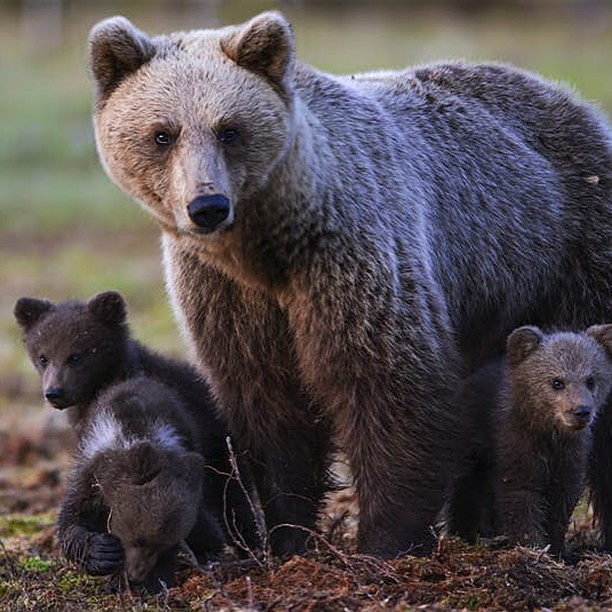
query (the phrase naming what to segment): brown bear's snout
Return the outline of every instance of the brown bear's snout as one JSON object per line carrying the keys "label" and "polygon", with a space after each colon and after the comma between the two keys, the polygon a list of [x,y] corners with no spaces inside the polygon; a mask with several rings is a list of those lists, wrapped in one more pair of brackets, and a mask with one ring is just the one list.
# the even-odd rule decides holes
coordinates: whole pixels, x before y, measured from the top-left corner
{"label": "brown bear's snout", "polygon": [[208,233],[214,231],[221,223],[227,219],[230,213],[230,202],[228,198],[221,194],[214,194],[210,195],[204,195],[196,197],[187,207],[189,217],[194,224]]}
{"label": "brown bear's snout", "polygon": [[586,405],[578,405],[571,411],[576,420],[580,425],[585,426],[589,422],[591,415],[591,408]]}

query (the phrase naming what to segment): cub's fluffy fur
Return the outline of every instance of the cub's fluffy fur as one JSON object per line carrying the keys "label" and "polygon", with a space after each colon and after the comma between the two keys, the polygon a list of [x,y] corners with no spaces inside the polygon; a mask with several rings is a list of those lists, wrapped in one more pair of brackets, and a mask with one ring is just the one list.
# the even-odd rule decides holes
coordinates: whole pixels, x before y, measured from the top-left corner
{"label": "cub's fluffy fur", "polygon": [[612,325],[591,326],[585,333],[561,332],[546,334],[536,327],[526,326],[516,330],[508,337],[506,358],[489,364],[467,380],[461,402],[469,408],[474,430],[471,444],[468,448],[468,471],[459,482],[451,507],[451,529],[473,541],[479,530],[486,532],[492,527],[485,522],[492,518],[494,532],[508,536],[511,541],[543,547],[548,544],[552,553],[560,555],[571,514],[584,488],[587,463],[591,447],[591,424],[609,394],[612,384]]}

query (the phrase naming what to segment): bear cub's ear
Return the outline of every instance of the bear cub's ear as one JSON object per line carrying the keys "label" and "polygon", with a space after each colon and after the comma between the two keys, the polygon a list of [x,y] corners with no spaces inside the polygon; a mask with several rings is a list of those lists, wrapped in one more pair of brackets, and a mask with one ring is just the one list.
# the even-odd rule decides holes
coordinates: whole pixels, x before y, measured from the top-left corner
{"label": "bear cub's ear", "polygon": [[55,308],[54,304],[47,300],[27,297],[21,297],[16,303],[14,309],[14,315],[21,328],[26,332],[45,315]]}
{"label": "bear cub's ear", "polygon": [[130,483],[136,485],[142,485],[152,481],[162,470],[166,461],[165,454],[148,441],[144,440],[131,446],[126,452],[127,472],[129,476]]}
{"label": "bear cub's ear", "polygon": [[94,477],[101,488],[106,499],[112,504],[124,494],[126,485],[143,485],[151,481],[160,473],[164,466],[164,455],[147,440],[142,440],[132,445],[127,449],[110,449],[97,454],[93,470]]}
{"label": "bear cub's ear", "polygon": [[156,51],[155,45],[148,36],[139,30],[127,19],[121,16],[116,16],[104,20],[95,25],[90,32],[88,41],[89,45],[89,69],[95,83],[96,102],[100,102],[107,98],[126,76],[134,72],[153,57]]}
{"label": "bear cub's ear", "polygon": [[290,90],[290,83],[295,61],[295,44],[293,32],[290,24],[279,12],[269,11],[260,14],[221,40],[221,46],[224,53],[241,67],[263,75],[278,89],[284,94],[288,94]]}
{"label": "bear cub's ear", "polygon": [[507,342],[507,358],[510,365],[514,366],[520,363],[537,349],[541,344],[544,338],[542,331],[538,327],[532,326],[524,326],[514,330],[508,337]]}
{"label": "bear cub's ear", "polygon": [[586,333],[599,343],[606,351],[609,357],[612,358],[612,324],[603,324],[601,325],[593,325],[586,330]]}
{"label": "bear cub's ear", "polygon": [[123,298],[118,292],[112,291],[107,291],[94,295],[87,303],[87,308],[98,320],[109,325],[120,325],[126,322],[127,314],[126,305]]}

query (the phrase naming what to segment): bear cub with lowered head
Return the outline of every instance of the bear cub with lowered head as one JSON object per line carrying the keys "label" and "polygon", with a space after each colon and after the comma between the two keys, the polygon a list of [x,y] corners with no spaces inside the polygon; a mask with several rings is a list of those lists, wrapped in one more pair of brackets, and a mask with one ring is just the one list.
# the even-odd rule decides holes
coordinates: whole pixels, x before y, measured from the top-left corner
{"label": "bear cub with lowered head", "polygon": [[79,444],[75,457],[75,465],[58,518],[58,537],[67,558],[75,562],[88,573],[96,575],[114,574],[123,567],[131,586],[155,592],[171,584],[179,550],[186,543],[200,562],[205,562],[221,553],[226,541],[222,516],[222,502],[207,472],[206,457],[190,449],[199,449],[194,434],[196,427],[178,396],[169,387],[150,377],[137,376],[108,387],[100,393],[82,419],[79,429]]}
{"label": "bear cub with lowered head", "polygon": [[[541,547],[549,544],[551,554],[561,554],[571,514],[583,491],[591,445],[591,425],[612,389],[612,325],[597,325],[589,328],[584,333],[560,332],[545,334],[537,327],[525,326],[517,329],[508,336],[506,357],[484,367],[469,378],[462,393],[462,403],[469,407],[474,429],[467,472],[459,481],[451,506],[451,530],[472,541],[479,532],[493,528],[493,533],[507,536],[511,542]],[[485,522],[486,516],[493,521],[492,525]]]}
{"label": "bear cub with lowered head", "polygon": [[464,361],[473,371],[502,350],[507,333],[525,323],[578,329],[612,319],[612,137],[603,117],[568,91],[524,71],[496,64],[441,63],[408,69],[341,76],[327,74],[297,61],[292,27],[281,14],[268,11],[239,26],[148,36],[122,17],[106,19],[91,29],[88,58],[95,91],[94,121],[98,151],[106,171],[118,185],[145,207],[161,228],[167,288],[183,332],[222,405],[240,448],[248,453],[275,554],[303,552],[329,485],[328,472],[333,433],[348,456],[359,502],[358,550],[372,554],[427,553],[434,541],[431,528],[445,504],[462,450],[466,422],[452,402]]}
{"label": "bear cub with lowered head", "polygon": [[[59,536],[66,556],[91,574],[111,574],[125,562],[130,578],[151,590],[168,581],[179,542],[185,538],[200,559],[219,552],[227,542],[255,550],[260,545],[251,505],[239,483],[228,477],[234,471],[226,441],[228,430],[215,405],[207,384],[190,364],[160,355],[131,338],[124,299],[117,292],[99,293],[86,302],[74,300],[58,304],[35,298],[21,298],[14,307],[15,316],[22,329],[28,354],[41,376],[44,396],[56,409],[66,409],[79,440],[74,469],[59,518]],[[244,489],[250,490],[248,470],[238,458]]]}

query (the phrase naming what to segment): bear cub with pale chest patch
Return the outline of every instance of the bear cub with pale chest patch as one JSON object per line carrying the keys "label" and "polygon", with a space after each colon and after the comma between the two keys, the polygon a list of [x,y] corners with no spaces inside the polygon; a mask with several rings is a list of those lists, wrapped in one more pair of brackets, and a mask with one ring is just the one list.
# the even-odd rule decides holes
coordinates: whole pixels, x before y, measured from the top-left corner
{"label": "bear cub with pale chest patch", "polygon": [[258,548],[260,544],[251,502],[244,493],[253,490],[241,459],[236,460],[243,485],[228,476],[235,472],[226,440],[229,432],[215,405],[207,384],[190,364],[155,353],[130,337],[125,303],[120,294],[110,291],[94,295],[89,301],[70,301],[58,304],[35,298],[20,298],[15,307],[14,314],[22,329],[25,346],[41,377],[45,399],[56,409],[66,410],[79,441],[74,468],[59,518],[58,533],[65,555],[89,574],[109,575],[125,565],[130,581],[158,591],[162,581],[169,584],[179,544],[185,539],[200,561],[220,552],[226,543],[238,544],[239,553]]}
{"label": "bear cub with pale chest patch", "polygon": [[571,514],[584,489],[587,464],[592,446],[591,424],[608,397],[612,386],[612,325],[594,325],[583,333],[561,332],[545,334],[537,327],[525,326],[517,329],[508,336],[506,357],[490,363],[469,378],[462,393],[462,404],[469,407],[473,422],[473,435],[469,458],[469,468],[457,486],[451,505],[451,530],[470,540],[493,526],[493,532],[508,537],[511,542],[541,547],[549,545],[551,554],[561,554]]}
{"label": "bear cub with pale chest patch", "polygon": [[58,535],[65,555],[88,573],[96,575],[112,574],[124,567],[131,585],[153,592],[171,584],[179,548],[185,541],[201,563],[222,552],[225,542],[220,508],[207,473],[205,456],[191,449],[199,448],[192,435],[196,425],[186,412],[178,394],[152,377],[139,376],[111,385],[99,395],[81,421],[75,465],[58,518]]}

